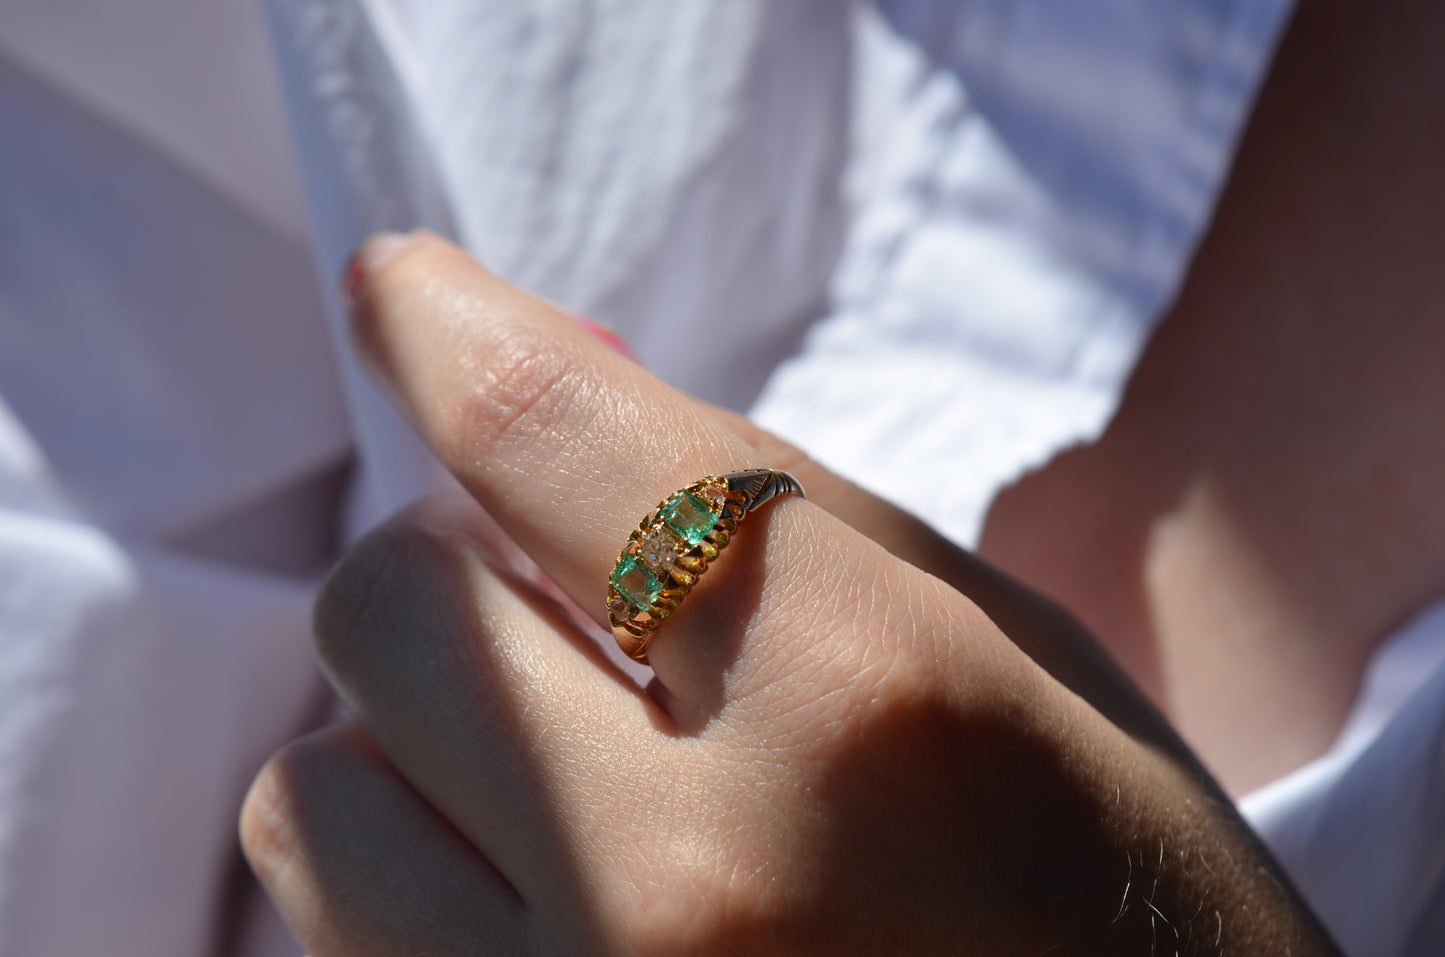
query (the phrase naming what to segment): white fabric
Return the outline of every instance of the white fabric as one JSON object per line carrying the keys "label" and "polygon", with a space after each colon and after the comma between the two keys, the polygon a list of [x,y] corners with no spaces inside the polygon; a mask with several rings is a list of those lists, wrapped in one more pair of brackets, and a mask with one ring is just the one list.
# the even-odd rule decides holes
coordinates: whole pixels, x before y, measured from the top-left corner
{"label": "white fabric", "polygon": [[[307,642],[310,594],[330,553],[333,521],[325,498],[311,493],[350,449],[304,242],[226,189],[195,155],[174,155],[128,116],[106,118],[80,89],[53,82],[67,62],[57,46],[40,48],[52,75],[35,71],[12,53],[30,42],[27,16],[45,13],[10,3],[0,17],[0,404],[0,954],[200,954],[224,931],[226,901],[241,872],[234,821],[248,779],[280,739],[310,726],[325,698]],[[95,82],[124,98],[122,76]],[[156,44],[157,67],[175,50]]]}
{"label": "white fabric", "polygon": [[863,22],[861,63],[887,126],[872,136],[880,152],[834,286],[834,312],[811,328],[805,350],[776,371],[753,413],[765,424],[800,440],[827,463],[929,518],[960,541],[972,542],[994,491],[1062,446],[1097,434],[1112,414],[1120,387],[1154,321],[1174,291],[1230,159],[1236,134],[1289,6],[1287,0],[1161,4],[1145,0],[1096,4],[994,1],[957,6],[925,0],[893,0]]}
{"label": "white fabric", "polygon": [[1409,622],[1378,650],[1368,666],[1355,708],[1331,751],[1306,766],[1243,798],[1240,808],[1294,876],[1304,895],[1318,903],[1322,918],[1348,954],[1420,957],[1445,953],[1445,775],[1445,602],[1441,602]]}
{"label": "white fabric", "polygon": [[[0,954],[282,955],[295,949],[238,869],[233,820],[246,783],[265,755],[326,712],[306,633],[309,595],[337,544],[447,479],[348,358],[334,284],[346,255],[371,230],[422,224],[461,238],[504,276],[610,323],[674,381],[757,415],[828,461],[969,541],[997,487],[1064,444],[1097,433],[1206,221],[1241,124],[1288,11],[1288,0],[1119,0],[1083,5],[1054,0],[899,0],[855,9],[834,1],[284,0],[187,4],[174,0],[8,0],[0,15]],[[1404,629],[1378,656],[1352,728],[1332,754],[1243,802],[1354,957],[1416,956],[1445,950],[1441,911],[1442,613]],[[702,334],[713,344],[707,360],[679,344]]]}

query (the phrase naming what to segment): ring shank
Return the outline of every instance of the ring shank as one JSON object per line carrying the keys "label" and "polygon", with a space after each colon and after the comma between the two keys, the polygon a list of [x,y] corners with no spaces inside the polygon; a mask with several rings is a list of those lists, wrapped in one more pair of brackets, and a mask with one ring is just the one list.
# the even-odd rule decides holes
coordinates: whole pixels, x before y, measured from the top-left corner
{"label": "ring shank", "polygon": [[745,512],[751,512],[776,497],[784,495],[795,495],[806,497],[801,483],[789,473],[774,469],[751,469],[726,474],[718,477],[726,482],[729,490],[736,491],[746,497]]}

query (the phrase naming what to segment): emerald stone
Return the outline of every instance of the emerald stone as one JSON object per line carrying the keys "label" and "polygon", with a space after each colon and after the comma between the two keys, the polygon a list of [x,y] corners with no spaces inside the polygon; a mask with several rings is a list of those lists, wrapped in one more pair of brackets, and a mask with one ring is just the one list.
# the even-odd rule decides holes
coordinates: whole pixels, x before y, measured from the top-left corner
{"label": "emerald stone", "polygon": [[718,518],[702,500],[686,491],[677,494],[662,510],[661,519],[691,546],[698,545],[712,529]]}
{"label": "emerald stone", "polygon": [[611,576],[611,582],[626,599],[637,608],[643,610],[648,609],[662,592],[663,584],[647,570],[639,559],[633,555],[626,555],[619,560]]}

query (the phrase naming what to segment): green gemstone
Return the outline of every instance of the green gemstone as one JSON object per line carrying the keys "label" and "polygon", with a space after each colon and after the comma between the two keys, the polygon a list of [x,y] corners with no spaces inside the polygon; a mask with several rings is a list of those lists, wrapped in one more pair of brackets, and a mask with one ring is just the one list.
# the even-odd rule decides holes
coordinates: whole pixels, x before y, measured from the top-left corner
{"label": "green gemstone", "polygon": [[639,559],[632,555],[626,555],[619,560],[611,576],[611,582],[630,603],[641,610],[648,609],[662,592],[663,584],[647,570]]}
{"label": "green gemstone", "polygon": [[701,542],[712,529],[718,518],[701,499],[691,493],[684,491],[677,494],[663,509],[661,514],[662,520],[690,545],[694,546]]}

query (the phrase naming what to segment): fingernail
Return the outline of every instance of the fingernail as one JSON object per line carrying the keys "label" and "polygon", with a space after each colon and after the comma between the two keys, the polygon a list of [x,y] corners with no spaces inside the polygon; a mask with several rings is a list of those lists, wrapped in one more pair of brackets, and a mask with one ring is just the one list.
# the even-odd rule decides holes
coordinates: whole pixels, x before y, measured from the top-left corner
{"label": "fingernail", "polygon": [[584,315],[568,310],[568,315],[588,332],[618,353],[642,365],[642,360],[634,353],[628,344],[609,327]]}
{"label": "fingernail", "polygon": [[347,309],[354,309],[359,301],[362,290],[369,276],[413,242],[416,235],[390,232],[381,232],[373,235],[352,255],[344,271],[340,287],[343,302]]}

